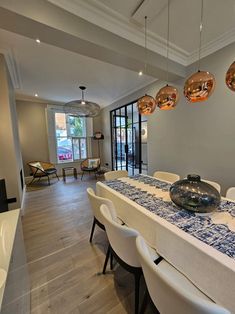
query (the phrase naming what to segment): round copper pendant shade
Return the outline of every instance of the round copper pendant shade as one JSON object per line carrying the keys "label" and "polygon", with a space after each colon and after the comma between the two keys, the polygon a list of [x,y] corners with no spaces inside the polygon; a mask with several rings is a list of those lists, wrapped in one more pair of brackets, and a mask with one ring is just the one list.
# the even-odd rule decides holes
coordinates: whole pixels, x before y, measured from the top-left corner
{"label": "round copper pendant shade", "polygon": [[187,99],[191,102],[198,102],[206,100],[211,95],[214,90],[215,86],[215,80],[214,76],[210,72],[202,71],[198,71],[188,78],[184,86],[184,94]]}
{"label": "round copper pendant shade", "polygon": [[149,115],[153,113],[156,107],[156,103],[155,99],[151,96],[149,95],[145,95],[139,99],[137,103],[137,107],[139,112],[139,114],[144,115]]}
{"label": "round copper pendant shade", "polygon": [[235,62],[233,62],[230,66],[226,74],[226,84],[230,90],[235,91]]}
{"label": "round copper pendant shade", "polygon": [[162,110],[170,110],[174,109],[179,99],[179,94],[178,90],[175,87],[167,85],[160,89],[156,96],[156,98],[157,106]]}

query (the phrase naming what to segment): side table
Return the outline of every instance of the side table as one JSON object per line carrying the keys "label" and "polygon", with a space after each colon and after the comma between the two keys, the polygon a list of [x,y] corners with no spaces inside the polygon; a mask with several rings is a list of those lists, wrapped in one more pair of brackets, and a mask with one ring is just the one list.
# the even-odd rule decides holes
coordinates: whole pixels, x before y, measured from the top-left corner
{"label": "side table", "polygon": [[62,167],[63,181],[66,182],[66,172],[69,171],[73,171],[74,178],[77,179],[77,169],[74,167],[64,167],[63,169]]}

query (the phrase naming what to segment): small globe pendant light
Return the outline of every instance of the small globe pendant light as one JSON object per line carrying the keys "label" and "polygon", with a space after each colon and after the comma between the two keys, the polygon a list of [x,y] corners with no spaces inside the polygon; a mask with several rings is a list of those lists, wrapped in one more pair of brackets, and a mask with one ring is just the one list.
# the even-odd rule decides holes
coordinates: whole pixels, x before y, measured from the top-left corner
{"label": "small globe pendant light", "polygon": [[[170,110],[174,109],[179,99],[179,94],[178,90],[175,87],[168,85],[168,83],[164,87],[159,90],[156,96],[156,102],[158,107],[162,110]],[[169,25],[170,21],[169,17],[170,9],[170,0],[168,0],[168,8],[167,15],[168,13],[167,20],[168,18],[167,31],[167,77],[166,81],[168,82],[168,77],[169,72],[168,68],[169,58]]]}
{"label": "small globe pendant light", "polygon": [[155,99],[151,96],[146,94],[138,100],[137,104],[138,110],[141,115],[149,115],[153,113],[156,107],[156,103]]}
{"label": "small globe pendant light", "polygon": [[167,85],[160,89],[157,94],[156,96],[157,106],[162,110],[170,110],[174,109],[179,99],[179,95],[178,91],[175,87]]}
{"label": "small globe pendant light", "polygon": [[209,96],[213,93],[215,86],[215,80],[214,75],[207,71],[200,71],[201,48],[201,40],[203,21],[203,0],[201,0],[201,16],[199,44],[199,53],[198,68],[198,72],[195,73],[188,78],[185,83],[184,88],[184,94],[188,101],[193,102],[198,102],[202,101],[207,100]]}
{"label": "small globe pendant light", "polygon": [[226,84],[230,90],[235,91],[235,62],[233,62],[230,66],[226,74],[226,79],[225,77]]}
{"label": "small globe pendant light", "polygon": [[[155,99],[151,96],[146,94],[147,95],[142,96],[137,102],[137,107],[140,115],[149,115],[153,113],[156,107],[156,103]],[[147,74],[147,16],[145,16],[145,62],[144,66],[145,70],[144,73]]]}

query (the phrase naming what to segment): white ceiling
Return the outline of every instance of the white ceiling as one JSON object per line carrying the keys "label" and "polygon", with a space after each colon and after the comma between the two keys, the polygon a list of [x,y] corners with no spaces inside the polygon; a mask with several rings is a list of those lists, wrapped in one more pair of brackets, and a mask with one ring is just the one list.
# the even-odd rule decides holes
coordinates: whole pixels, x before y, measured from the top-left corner
{"label": "white ceiling", "polygon": [[[170,0],[170,39],[172,43],[189,53],[193,53],[198,47],[201,2],[202,0]],[[222,35],[234,29],[235,30],[235,0],[204,0],[204,7],[203,14],[204,18],[203,39],[204,44],[218,39]],[[144,3],[152,3],[148,6],[140,6],[139,10],[146,10],[143,15],[151,16],[149,23],[149,30],[157,35],[166,39],[167,21],[167,0],[145,0]],[[117,13],[129,20],[137,7],[143,2],[139,0],[118,0],[86,0],[90,4],[94,3],[103,5]],[[80,0],[73,1],[79,3]]]}
{"label": "white ceiling", "polygon": [[[82,0],[48,0],[48,1],[92,22],[121,36],[138,44],[143,45],[144,41],[143,36],[143,30],[144,18],[145,15],[149,17],[148,22],[149,43],[148,47],[152,50],[165,55],[167,50],[160,45],[165,43],[167,28],[167,0]],[[199,30],[200,20],[201,0],[170,0],[170,42],[171,50],[170,57],[174,60],[187,66],[197,59],[197,53],[199,41]],[[204,18],[202,40],[202,56],[206,56],[227,45],[235,41],[235,0],[204,0]],[[137,21],[132,17],[135,11],[138,18]],[[139,18],[142,17],[142,22]]]}
{"label": "white ceiling", "polygon": [[40,98],[57,102],[66,102],[72,100],[81,98],[81,94],[78,85],[84,85],[87,87],[84,97],[91,101],[99,103],[103,107],[108,105],[120,98],[154,81],[154,79],[145,75],[140,76],[135,72],[113,65],[106,63],[65,50],[44,43],[38,44],[34,40],[0,29],[0,51],[10,51],[17,63],[17,70],[20,76],[19,83],[19,88],[15,91],[19,95],[33,96],[36,92]]}
{"label": "white ceiling", "polygon": [[[5,54],[15,86],[17,95],[33,96],[36,92],[43,99],[58,102],[65,102],[80,98],[79,85],[87,85],[86,98],[99,104],[103,107],[144,86],[149,84],[161,76],[155,76],[155,78],[145,75],[139,77],[137,73],[139,64],[132,65],[131,62],[142,61],[140,53],[137,57],[137,46],[130,46],[132,60],[127,58],[127,50],[123,51],[114,46],[105,54],[96,55],[96,51],[89,57],[72,47],[63,49],[50,38],[51,42],[38,44],[32,38],[37,37],[37,33],[28,35],[26,27],[22,32],[26,37],[0,28],[0,52]],[[38,0],[39,7],[51,3],[77,16],[114,34],[140,46],[144,45],[143,25],[144,16],[148,15],[148,49],[155,53],[166,56],[166,32],[167,0],[51,0],[46,1]],[[201,0],[171,0],[170,11],[170,58],[183,68],[197,59],[197,53],[199,37],[200,9]],[[235,0],[204,0],[204,23],[202,39],[202,56],[206,56],[223,47],[235,41]],[[26,1],[12,0],[11,2],[0,0],[0,7],[6,8],[22,15],[26,14],[28,18],[48,25],[67,34],[73,25],[66,24],[61,17],[61,24],[49,25],[51,15],[43,14],[32,7],[22,6]],[[105,40],[112,39],[107,33],[102,44],[98,37],[95,43],[95,31],[90,28],[88,43],[93,33],[95,45],[105,46]],[[110,62],[109,52],[113,52],[116,48],[116,57],[113,53],[114,61]],[[13,20],[4,28],[11,31]],[[79,47],[79,42],[73,42],[74,47]],[[77,28],[82,38],[82,31],[86,30]],[[118,38],[114,36],[112,40],[116,43]],[[62,42],[60,37],[56,37],[57,42]],[[154,59],[158,64],[162,65],[158,59]],[[55,12],[55,6],[49,12]],[[135,68],[135,72],[130,70]],[[55,35],[60,36],[59,32]],[[173,63],[170,68],[173,69]]]}

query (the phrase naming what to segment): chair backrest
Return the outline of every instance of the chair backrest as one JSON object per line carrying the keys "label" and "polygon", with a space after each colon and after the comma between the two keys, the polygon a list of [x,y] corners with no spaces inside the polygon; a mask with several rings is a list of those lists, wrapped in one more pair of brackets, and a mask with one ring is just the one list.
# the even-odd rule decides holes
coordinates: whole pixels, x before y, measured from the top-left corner
{"label": "chair backrest", "polygon": [[100,209],[108,238],[110,244],[112,248],[119,257],[126,263],[131,266],[136,267],[140,267],[139,259],[137,254],[135,242],[136,242],[136,237],[140,234],[136,230],[129,228],[125,225],[121,225],[114,221],[112,217],[110,208],[106,205],[103,204]]}
{"label": "chair backrest", "polygon": [[206,300],[201,297],[196,295],[189,291],[178,283],[177,285],[174,277],[167,273],[167,271],[160,267],[161,261],[158,267],[152,260],[144,240],[141,236],[138,236],[136,240],[136,245],[139,259],[143,270],[144,276],[148,290],[152,300],[160,313],[169,314],[229,314],[229,311],[219,306],[212,302]]}
{"label": "chair backrest", "polygon": [[203,181],[211,185],[220,193],[221,192],[221,188],[220,184],[219,184],[216,182],[202,179],[202,181]]}
{"label": "chair backrest", "polygon": [[110,171],[105,173],[104,176],[105,180],[113,180],[123,177],[127,177],[128,175],[128,171],[124,170],[118,170],[116,171]]}
{"label": "chair backrest", "polygon": [[176,174],[168,172],[159,171],[155,171],[157,172],[154,172],[153,177],[154,177],[161,180],[167,181],[171,183],[173,183],[179,180],[180,180],[180,176]]}
{"label": "chair backrest", "polygon": [[226,198],[233,200],[235,200],[235,187],[231,187],[227,190],[226,194]]}
{"label": "chair backrest", "polygon": [[88,168],[92,169],[96,169],[100,167],[100,158],[88,158],[84,160],[81,163],[81,168],[85,167]]}
{"label": "chair backrest", "polygon": [[39,171],[42,173],[43,171],[44,173],[44,169],[42,165],[41,166],[41,162],[37,161],[32,161],[27,163],[32,173],[33,174],[34,174]]}
{"label": "chair backrest", "polygon": [[111,200],[97,196],[92,188],[87,188],[87,190],[88,196],[93,213],[93,214],[98,221],[103,224],[103,218],[100,211],[100,207],[102,204],[106,204],[110,208],[111,214],[114,220],[117,218],[116,211],[113,203]]}
{"label": "chair backrest", "polygon": [[33,174],[39,171],[42,172],[46,171],[44,170],[55,168],[55,165],[49,162],[37,161],[32,161],[27,163],[30,168],[30,169]]}

